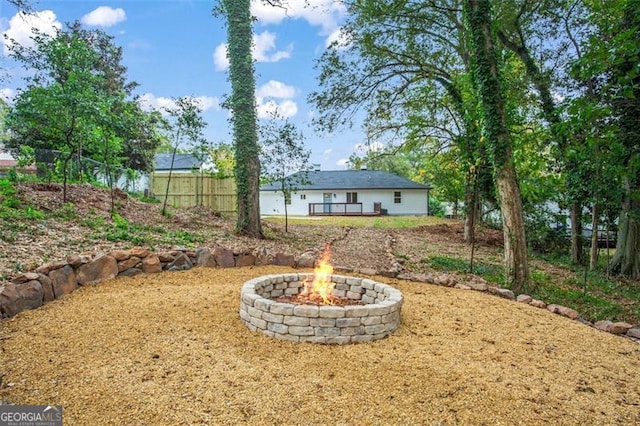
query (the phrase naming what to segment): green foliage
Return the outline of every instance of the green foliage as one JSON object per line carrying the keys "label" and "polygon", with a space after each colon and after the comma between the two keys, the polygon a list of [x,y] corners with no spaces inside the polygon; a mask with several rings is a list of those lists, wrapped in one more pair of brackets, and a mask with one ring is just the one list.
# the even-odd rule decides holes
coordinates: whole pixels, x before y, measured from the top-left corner
{"label": "green foliage", "polygon": [[441,201],[437,198],[433,196],[429,196],[429,214],[433,216],[443,218],[445,215],[445,210],[444,206]]}
{"label": "green foliage", "polygon": [[[16,230],[20,230],[24,228],[24,221],[31,221],[44,219],[44,214],[36,209],[29,205],[24,205],[16,192],[15,186],[15,182],[8,179],[0,179],[0,224],[2,227],[6,226],[10,229]],[[12,239],[8,233],[2,237]]]}
{"label": "green foliage", "polygon": [[121,65],[122,49],[113,45],[113,37],[99,30],[85,30],[76,22],[50,36],[38,33],[33,37],[34,47],[25,47],[16,43],[11,45],[11,56],[35,74],[26,80],[27,86],[17,97],[13,107],[5,119],[11,136],[5,144],[11,151],[26,161],[38,156],[38,152],[57,152],[58,158],[45,166],[45,170],[59,170],[65,185],[64,198],[67,180],[86,181],[96,167],[83,165],[81,159],[87,158],[102,165],[102,174],[112,182],[117,169],[124,167],[148,171],[152,166],[153,153],[158,143],[156,127],[161,118],[158,113],[144,113],[136,100],[127,100],[136,84],[126,82],[126,68]]}

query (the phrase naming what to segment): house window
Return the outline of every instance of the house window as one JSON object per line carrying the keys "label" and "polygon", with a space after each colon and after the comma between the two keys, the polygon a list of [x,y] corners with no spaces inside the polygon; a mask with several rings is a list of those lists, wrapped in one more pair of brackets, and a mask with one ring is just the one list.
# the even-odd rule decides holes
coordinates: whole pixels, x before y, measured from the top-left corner
{"label": "house window", "polygon": [[306,200],[306,194],[301,194],[300,197],[301,200]]}
{"label": "house window", "polygon": [[358,202],[357,197],[357,193],[355,192],[347,192],[346,195],[346,202],[349,203],[356,203]]}
{"label": "house window", "polygon": [[285,203],[286,205],[290,205],[291,203],[291,193],[285,193]]}
{"label": "house window", "polygon": [[394,203],[396,204],[400,204],[401,202],[401,193],[400,191],[396,191],[395,193],[394,191]]}

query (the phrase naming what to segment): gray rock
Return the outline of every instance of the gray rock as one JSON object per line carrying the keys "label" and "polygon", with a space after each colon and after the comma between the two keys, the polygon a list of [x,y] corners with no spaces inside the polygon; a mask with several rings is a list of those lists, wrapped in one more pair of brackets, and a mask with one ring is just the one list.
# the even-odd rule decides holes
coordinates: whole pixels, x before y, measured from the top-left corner
{"label": "gray rock", "polygon": [[193,265],[189,257],[185,253],[181,253],[175,258],[173,262],[169,263],[166,268],[167,270],[172,271],[176,271],[187,270],[192,269]]}

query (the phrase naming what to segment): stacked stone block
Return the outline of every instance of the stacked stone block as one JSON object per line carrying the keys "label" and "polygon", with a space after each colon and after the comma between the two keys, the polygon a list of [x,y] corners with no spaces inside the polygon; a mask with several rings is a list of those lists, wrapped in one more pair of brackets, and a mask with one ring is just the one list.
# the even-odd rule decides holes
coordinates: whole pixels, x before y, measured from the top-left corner
{"label": "stacked stone block", "polygon": [[400,326],[400,316],[403,299],[401,292],[393,287],[369,279],[334,275],[329,278],[335,285],[333,296],[362,301],[362,305],[335,306],[331,305],[300,305],[275,301],[279,296],[294,296],[302,290],[304,281],[313,279],[313,273],[296,273],[280,275],[267,275],[247,281],[241,289],[240,318],[249,329],[279,339],[291,341],[331,344],[342,344],[373,341],[383,338],[395,331]]}

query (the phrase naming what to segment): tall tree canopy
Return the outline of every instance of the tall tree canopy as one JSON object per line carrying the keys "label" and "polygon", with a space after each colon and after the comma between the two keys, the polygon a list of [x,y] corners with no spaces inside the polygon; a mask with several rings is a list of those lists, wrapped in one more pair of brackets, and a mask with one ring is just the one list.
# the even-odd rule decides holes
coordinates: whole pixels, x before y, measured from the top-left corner
{"label": "tall tree canopy", "polygon": [[[11,131],[7,145],[10,150],[17,152],[25,145],[37,149],[59,151],[62,156],[62,173],[65,184],[69,176],[69,166],[72,158],[86,157],[104,164],[109,168],[129,168],[146,171],[152,168],[152,157],[159,140],[156,126],[161,118],[155,113],[145,113],[130,95],[136,84],[126,82],[126,68],[121,65],[122,51],[112,43],[112,37],[98,30],[85,30],[77,23],[72,23],[64,30],[58,30],[53,37],[37,33],[34,37],[34,47],[27,48],[16,43],[11,43],[11,55],[33,73],[27,80],[26,88],[19,93],[7,118],[7,128]],[[73,177],[84,180],[83,167],[79,164]]]}

